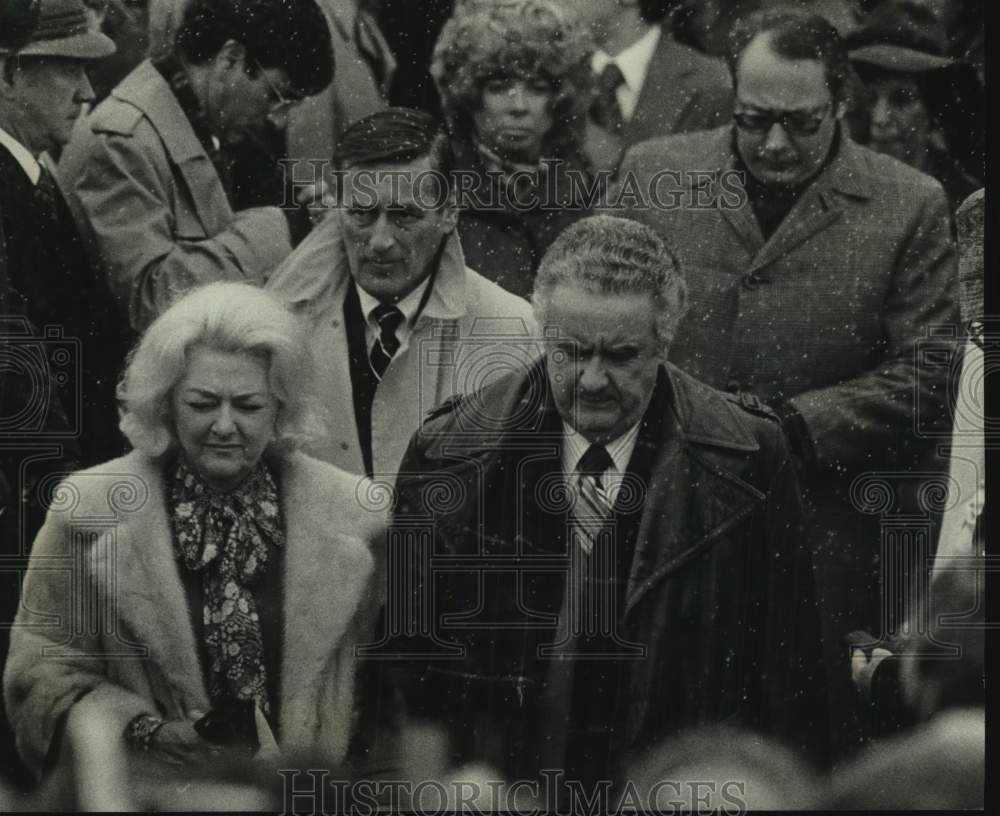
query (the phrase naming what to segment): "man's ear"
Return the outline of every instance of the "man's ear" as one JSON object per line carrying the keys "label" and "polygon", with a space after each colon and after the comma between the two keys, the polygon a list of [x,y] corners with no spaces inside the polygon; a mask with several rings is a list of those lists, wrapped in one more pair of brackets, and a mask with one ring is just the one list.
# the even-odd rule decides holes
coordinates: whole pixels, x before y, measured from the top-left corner
{"label": "man's ear", "polygon": [[834,117],[839,120],[844,118],[846,115],[848,107],[846,101],[840,101],[835,103],[834,108]]}
{"label": "man's ear", "polygon": [[12,95],[14,88],[14,78],[17,72],[16,55],[7,55],[5,56],[0,56],[0,98],[8,98]]}

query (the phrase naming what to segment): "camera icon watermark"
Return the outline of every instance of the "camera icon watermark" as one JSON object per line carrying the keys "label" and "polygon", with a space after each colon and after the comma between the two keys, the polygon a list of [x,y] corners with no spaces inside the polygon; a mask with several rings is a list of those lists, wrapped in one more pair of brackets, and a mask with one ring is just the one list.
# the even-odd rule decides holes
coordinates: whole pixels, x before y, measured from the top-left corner
{"label": "camera icon watermark", "polygon": [[[81,375],[81,348],[79,339],[65,337],[60,327],[48,326],[35,334],[25,318],[13,316],[0,316],[0,370],[5,378],[5,395],[0,413],[0,441],[22,441],[26,438],[70,438],[79,436],[82,399],[79,390]],[[54,393],[58,392],[61,403],[68,417],[65,427],[55,430],[49,428],[48,418]]]}

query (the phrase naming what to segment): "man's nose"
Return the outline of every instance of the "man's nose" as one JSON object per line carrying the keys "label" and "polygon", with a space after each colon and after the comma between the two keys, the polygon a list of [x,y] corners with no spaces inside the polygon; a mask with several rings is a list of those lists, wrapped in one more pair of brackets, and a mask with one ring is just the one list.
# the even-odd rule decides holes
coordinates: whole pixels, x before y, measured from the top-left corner
{"label": "man's nose", "polygon": [[82,72],[74,95],[74,101],[79,105],[87,104],[93,101],[96,96],[86,72]]}
{"label": "man's nose", "polygon": [[392,248],[396,242],[395,237],[395,232],[386,212],[382,211],[379,215],[372,227],[368,243],[370,249],[376,252],[385,252]]}
{"label": "man's nose", "polygon": [[607,374],[603,363],[601,359],[597,354],[593,354],[584,362],[580,373],[579,384],[581,390],[589,392],[594,392],[602,390],[607,384]]}
{"label": "man's nose", "polygon": [[884,127],[890,124],[892,117],[890,107],[884,96],[878,96],[876,99],[871,111],[871,123],[877,126]]}
{"label": "man's nose", "polygon": [[775,122],[767,133],[763,146],[763,149],[768,152],[780,152],[786,149],[790,143],[786,132],[783,125],[779,122]]}

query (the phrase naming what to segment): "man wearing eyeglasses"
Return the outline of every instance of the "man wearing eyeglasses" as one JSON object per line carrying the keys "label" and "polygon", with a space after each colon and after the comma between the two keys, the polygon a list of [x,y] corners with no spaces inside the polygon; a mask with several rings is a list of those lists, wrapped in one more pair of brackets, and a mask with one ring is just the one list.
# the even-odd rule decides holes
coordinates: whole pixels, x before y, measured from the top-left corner
{"label": "man wearing eyeglasses", "polygon": [[[849,72],[846,53],[834,28],[819,16],[776,10],[746,17],[732,32],[729,60],[736,92],[733,124],[721,129],[645,142],[626,154],[620,174],[632,173],[643,190],[664,168],[681,173],[676,198],[688,207],[632,209],[627,215],[657,228],[674,248],[689,286],[690,308],[671,349],[670,361],[707,383],[770,405],[782,418],[796,458],[811,519],[805,542],[812,548],[831,682],[831,706],[838,754],[856,748],[859,733],[844,636],[856,629],[888,633],[892,626],[886,612],[901,613],[909,601],[881,589],[893,580],[880,572],[888,561],[921,570],[922,557],[899,550],[883,552],[882,514],[861,496],[862,479],[875,478],[890,495],[885,514],[910,513],[932,525],[932,510],[916,498],[943,475],[929,435],[948,432],[947,366],[930,367],[919,348],[931,329],[958,326],[955,296],[955,255],[944,191],[934,179],[852,142],[843,124]],[[734,172],[742,179],[742,201],[716,195],[719,178],[728,185]],[[669,201],[662,188],[651,200]]]}
{"label": "man wearing eyeglasses", "polygon": [[133,328],[141,332],[175,298],[194,286],[217,280],[238,280],[261,284],[310,229],[309,216],[294,207],[261,206],[234,211],[234,190],[229,177],[232,148],[247,140],[263,141],[266,124],[282,128],[291,105],[329,85],[333,74],[328,28],[315,0],[189,0],[178,25],[172,51],[138,65],[75,132],[61,159],[60,169],[115,293]]}

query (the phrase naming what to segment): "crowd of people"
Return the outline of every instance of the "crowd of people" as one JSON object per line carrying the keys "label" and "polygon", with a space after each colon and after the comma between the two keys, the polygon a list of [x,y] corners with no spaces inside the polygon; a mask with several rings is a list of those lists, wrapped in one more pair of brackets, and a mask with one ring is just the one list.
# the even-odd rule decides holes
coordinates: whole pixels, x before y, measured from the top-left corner
{"label": "crowd of people", "polygon": [[985,776],[985,376],[990,348],[983,301],[985,114],[981,3],[925,0],[454,0],[5,0],[0,6],[0,382],[0,805],[16,809],[457,809],[982,808]]}

